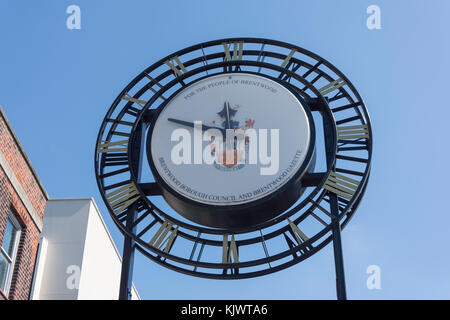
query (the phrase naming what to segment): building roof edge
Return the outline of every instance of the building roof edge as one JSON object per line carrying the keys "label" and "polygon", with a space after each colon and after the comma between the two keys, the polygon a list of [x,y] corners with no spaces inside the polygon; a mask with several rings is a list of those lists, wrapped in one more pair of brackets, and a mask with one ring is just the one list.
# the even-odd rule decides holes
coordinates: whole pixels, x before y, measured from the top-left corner
{"label": "building roof edge", "polygon": [[39,178],[39,177],[33,167],[24,149],[14,131],[1,105],[0,106],[0,115],[4,120],[8,129],[10,132],[20,151],[29,167],[40,188],[46,199],[46,200],[50,200],[48,194]]}

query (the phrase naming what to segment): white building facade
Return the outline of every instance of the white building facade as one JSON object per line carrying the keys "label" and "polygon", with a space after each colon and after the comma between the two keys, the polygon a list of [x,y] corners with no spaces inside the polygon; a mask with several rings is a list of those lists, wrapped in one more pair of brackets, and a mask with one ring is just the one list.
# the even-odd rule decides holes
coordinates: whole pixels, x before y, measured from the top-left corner
{"label": "white building facade", "polygon": [[[35,270],[31,299],[36,300],[55,300],[59,299],[76,300],[90,300],[94,299],[109,300],[118,300],[119,292],[121,265],[121,257],[109,233],[98,209],[93,199],[57,199],[48,201],[45,211],[43,225]],[[138,294],[133,284],[132,291],[132,300],[140,299]]]}

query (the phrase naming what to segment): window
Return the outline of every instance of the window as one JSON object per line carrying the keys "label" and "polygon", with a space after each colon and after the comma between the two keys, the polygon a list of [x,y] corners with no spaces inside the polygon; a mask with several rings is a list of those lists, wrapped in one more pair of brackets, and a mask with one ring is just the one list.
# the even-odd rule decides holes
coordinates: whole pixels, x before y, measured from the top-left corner
{"label": "window", "polygon": [[17,249],[19,243],[21,227],[15,217],[11,213],[7,218],[5,230],[1,246],[0,259],[0,289],[6,294],[8,293],[12,275],[15,261],[16,257]]}

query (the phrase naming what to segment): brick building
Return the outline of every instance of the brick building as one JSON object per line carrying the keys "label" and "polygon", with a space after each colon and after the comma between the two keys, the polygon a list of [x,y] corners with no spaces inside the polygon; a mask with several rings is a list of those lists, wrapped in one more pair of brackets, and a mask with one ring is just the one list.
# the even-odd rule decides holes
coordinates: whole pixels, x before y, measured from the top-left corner
{"label": "brick building", "polygon": [[35,263],[40,234],[43,226],[43,217],[48,196],[5,115],[3,110],[0,106],[0,246],[0,300],[8,299],[17,300],[29,299],[32,283]]}
{"label": "brick building", "polygon": [[[103,219],[93,199],[89,198],[79,199],[50,199],[42,185],[27,156],[0,106],[0,300],[43,300],[68,299],[72,300],[83,299],[117,299],[119,294],[121,263],[121,256],[115,245]],[[134,285],[132,289],[132,299],[141,299]]]}

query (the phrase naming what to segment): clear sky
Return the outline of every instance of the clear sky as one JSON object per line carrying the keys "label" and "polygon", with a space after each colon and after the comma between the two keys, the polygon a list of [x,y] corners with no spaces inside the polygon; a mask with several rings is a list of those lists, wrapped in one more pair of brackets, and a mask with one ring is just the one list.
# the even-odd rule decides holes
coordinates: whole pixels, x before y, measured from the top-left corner
{"label": "clear sky", "polygon": [[[93,197],[99,207],[116,244],[121,249],[123,239],[109,216],[98,191],[94,175],[93,155],[98,129],[107,110],[120,91],[143,69],[172,52],[196,43],[226,37],[263,37],[290,42],[312,51],[329,60],[349,77],[364,99],[371,115],[374,139],[372,172],[367,191],[357,213],[343,232],[344,255],[348,297],[355,299],[385,299],[450,298],[450,211],[446,201],[449,197],[449,125],[450,113],[448,84],[450,48],[450,0],[350,0],[282,1],[251,0],[205,1],[170,1],[42,0],[38,1],[0,0],[0,102],[51,198]],[[330,244],[311,258],[286,270],[260,278],[237,281],[206,280],[175,273],[151,262],[137,253],[134,280],[142,299],[335,299],[335,286],[332,248]],[[370,30],[366,27],[367,7],[373,3],[381,8],[381,30]],[[68,30],[66,9],[71,3],[81,7],[81,30]],[[368,290],[366,269],[370,264],[381,267],[381,290]]]}

